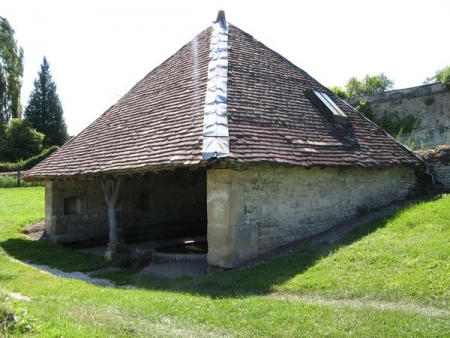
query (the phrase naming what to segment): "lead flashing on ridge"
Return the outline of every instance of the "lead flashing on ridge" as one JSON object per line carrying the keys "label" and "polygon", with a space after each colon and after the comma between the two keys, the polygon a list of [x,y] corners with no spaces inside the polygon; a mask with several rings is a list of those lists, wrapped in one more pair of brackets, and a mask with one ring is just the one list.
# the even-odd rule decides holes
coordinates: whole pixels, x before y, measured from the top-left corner
{"label": "lead flashing on ridge", "polygon": [[227,110],[228,54],[228,25],[225,19],[225,15],[224,11],[219,11],[216,22],[212,24],[212,28],[209,59],[207,90],[205,95],[204,118],[203,141],[202,155],[204,160],[216,157],[216,158],[229,156],[229,140]]}

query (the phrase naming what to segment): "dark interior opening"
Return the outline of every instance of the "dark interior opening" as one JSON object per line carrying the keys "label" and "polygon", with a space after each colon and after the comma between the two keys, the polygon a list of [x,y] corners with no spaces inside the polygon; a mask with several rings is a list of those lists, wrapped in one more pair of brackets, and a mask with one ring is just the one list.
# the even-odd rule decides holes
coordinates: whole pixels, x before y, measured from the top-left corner
{"label": "dark interior opening", "polygon": [[80,213],[80,208],[81,206],[80,199],[76,197],[68,197],[64,198],[64,213],[65,215],[78,214]]}
{"label": "dark interior opening", "polygon": [[206,169],[190,170],[186,168],[180,168],[170,172],[147,173],[138,180],[131,181],[124,193],[119,219],[123,225],[125,242],[136,242],[183,238],[196,238],[195,240],[206,241],[207,229],[207,208]]}

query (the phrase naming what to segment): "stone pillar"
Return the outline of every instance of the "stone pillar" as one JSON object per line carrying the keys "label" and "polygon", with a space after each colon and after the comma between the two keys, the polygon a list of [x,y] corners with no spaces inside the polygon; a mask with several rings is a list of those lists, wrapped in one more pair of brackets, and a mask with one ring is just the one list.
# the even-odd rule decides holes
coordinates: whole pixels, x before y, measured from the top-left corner
{"label": "stone pillar", "polygon": [[108,261],[114,261],[120,263],[125,263],[130,259],[131,255],[124,243],[123,232],[122,228],[118,223],[116,211],[119,205],[124,181],[124,176],[120,176],[118,179],[110,178],[102,181],[102,185],[108,209],[109,236],[109,240],[105,254],[105,259]]}
{"label": "stone pillar", "polygon": [[208,245],[208,264],[224,268],[232,268],[238,266],[244,262],[257,257],[258,253],[258,230],[256,224],[245,224],[245,197],[244,184],[251,176],[250,171],[239,171],[228,169],[209,169],[207,172],[207,203],[208,225],[207,233]]}
{"label": "stone pillar", "polygon": [[63,215],[64,211],[64,205],[63,194],[62,190],[58,185],[57,181],[45,181],[45,218],[46,227],[45,225],[46,233],[51,237],[57,235],[63,232],[63,229],[59,229],[58,222],[58,216]]}

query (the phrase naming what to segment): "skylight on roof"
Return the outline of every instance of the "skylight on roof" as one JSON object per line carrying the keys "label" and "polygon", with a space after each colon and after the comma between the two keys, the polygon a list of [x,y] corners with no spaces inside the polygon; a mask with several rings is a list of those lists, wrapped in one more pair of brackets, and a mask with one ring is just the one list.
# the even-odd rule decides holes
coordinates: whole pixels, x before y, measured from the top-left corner
{"label": "skylight on roof", "polygon": [[307,91],[307,95],[318,107],[326,116],[331,118],[334,122],[343,125],[348,125],[348,117],[325,92],[314,90],[310,90],[312,91]]}

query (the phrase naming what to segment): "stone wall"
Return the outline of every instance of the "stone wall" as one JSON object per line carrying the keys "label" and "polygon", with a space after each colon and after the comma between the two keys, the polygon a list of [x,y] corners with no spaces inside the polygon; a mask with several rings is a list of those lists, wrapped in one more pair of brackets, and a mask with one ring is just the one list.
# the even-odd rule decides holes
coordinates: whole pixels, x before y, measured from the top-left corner
{"label": "stone wall", "polygon": [[411,114],[415,118],[417,122],[411,137],[415,142],[417,146],[424,145],[428,148],[432,148],[438,145],[445,144],[450,144],[450,91],[446,91],[441,84],[432,84],[371,95],[352,98],[346,101],[355,108],[361,100],[366,100],[369,104],[375,116],[379,118],[386,112],[388,116],[391,114],[398,114],[398,118],[404,118]]}
{"label": "stone wall", "polygon": [[228,268],[233,267],[279,246],[320,232],[367,209],[385,205],[395,200],[403,199],[415,188],[416,178],[412,169],[405,168],[375,169],[338,169],[332,168],[322,169],[314,168],[309,170],[296,167],[282,167],[262,166],[240,171],[226,169],[208,170],[208,238],[209,248],[208,263]]}
{"label": "stone wall", "polygon": [[417,151],[416,153],[424,160],[427,165],[429,171],[434,175],[435,175],[435,179],[447,189],[450,189],[450,145],[443,145],[431,150]]}
{"label": "stone wall", "polygon": [[[125,241],[137,241],[141,240],[200,235],[206,235],[207,220],[206,209],[206,175],[205,170],[193,171],[179,169],[172,172],[163,172],[158,174],[148,173],[143,176],[134,176],[127,179],[124,186],[120,205],[118,209],[118,222],[124,227]],[[68,180],[66,181],[46,181],[46,228],[47,232],[55,242],[69,242],[86,240],[92,238],[108,238],[108,225],[107,208],[100,180]]]}

